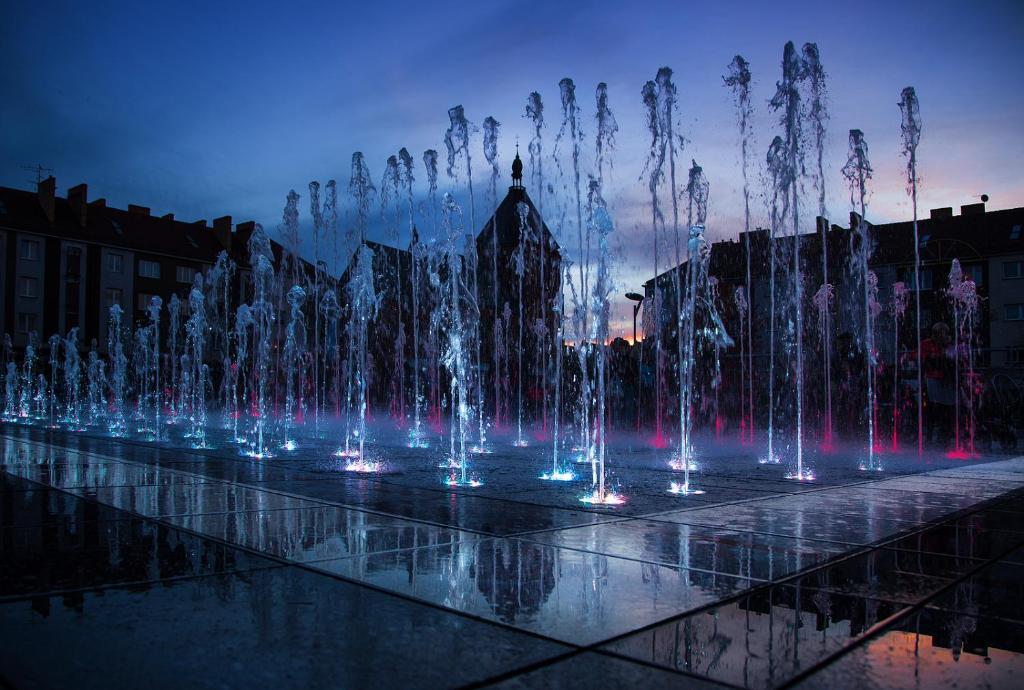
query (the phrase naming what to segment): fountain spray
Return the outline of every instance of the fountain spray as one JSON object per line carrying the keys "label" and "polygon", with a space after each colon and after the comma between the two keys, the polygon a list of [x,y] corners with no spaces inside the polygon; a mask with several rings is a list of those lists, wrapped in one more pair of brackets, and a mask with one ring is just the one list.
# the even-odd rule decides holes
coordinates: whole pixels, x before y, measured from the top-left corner
{"label": "fountain spray", "polygon": [[530,226],[528,222],[529,208],[527,204],[521,201],[516,204],[516,210],[519,222],[517,250],[514,259],[514,269],[518,279],[518,309],[517,368],[517,437],[514,446],[525,447],[527,443],[523,435],[523,392],[522,369],[523,347],[523,286],[525,270],[525,254],[526,246],[530,239]]}
{"label": "fountain spray", "polygon": [[[380,303],[380,295],[376,292],[373,268],[373,252],[365,241],[366,222],[369,206],[374,189],[370,181],[370,175],[362,153],[357,151],[352,158],[352,173],[349,188],[356,201],[357,212],[356,227],[359,241],[348,285],[348,296],[351,307],[351,318],[350,323],[354,323],[356,362],[358,370],[357,382],[359,399],[357,436],[359,445],[358,454],[345,468],[354,471],[372,472],[380,469],[379,463],[369,461],[365,454],[366,428],[366,417],[369,400],[368,385],[370,373],[368,369],[368,332],[369,322],[376,318]],[[343,454],[349,457],[348,434],[346,434],[346,447]]]}
{"label": "fountain spray", "polygon": [[127,358],[124,351],[123,339],[122,312],[120,305],[114,303],[109,310],[107,347],[111,363],[111,402],[113,409],[109,426],[109,430],[113,436],[122,436],[126,434],[127,428],[125,417],[125,391],[127,372]]}
{"label": "fountain spray", "polygon": [[588,234],[597,234],[598,258],[592,296],[583,300],[593,306],[594,312],[593,324],[589,339],[595,344],[595,356],[597,399],[596,412],[596,450],[591,456],[593,487],[592,492],[581,500],[585,503],[603,505],[616,505],[624,503],[624,498],[607,488],[605,467],[606,451],[606,398],[605,377],[610,297],[611,293],[609,237],[615,228],[601,196],[599,181],[591,177],[588,195]]}
{"label": "fountain spray", "polygon": [[[826,125],[828,119],[827,102],[826,75],[821,63],[818,46],[814,43],[806,43],[803,47],[803,59],[806,78],[809,82],[809,116],[813,129],[813,149],[816,160],[814,183],[818,193],[818,216],[821,220],[820,225],[823,277],[821,289],[827,294],[833,288],[829,283],[828,245],[828,231],[824,161]],[[819,310],[823,361],[823,375],[825,386],[825,407],[823,441],[825,447],[831,447],[833,442],[831,374],[831,313],[827,306],[823,312]]]}
{"label": "fountain spray", "polygon": [[[741,148],[741,166],[743,178],[744,216],[744,242],[746,265],[746,282],[747,290],[751,291],[747,304],[748,309],[753,307],[753,300],[751,276],[750,227],[750,193],[748,177],[748,152],[752,144],[752,134],[750,128],[752,113],[750,90],[752,79],[748,63],[741,55],[736,55],[729,66],[729,74],[724,79],[725,85],[732,88],[736,106]],[[747,401],[747,412],[743,413],[743,393],[741,389],[741,418],[746,416],[747,438],[752,443],[754,439],[754,407],[753,384],[754,378],[752,336],[752,319],[752,312],[747,324],[747,354],[748,358]]]}
{"label": "fountain spray", "polygon": [[[583,137],[580,121],[580,110],[575,97],[575,85],[571,79],[563,78],[559,83],[563,120],[555,143],[556,159],[559,145],[567,134],[570,140],[573,171],[573,185],[576,209],[576,223],[578,231],[579,273],[579,295],[585,302],[588,295],[588,277],[590,266],[590,245],[589,234],[584,229],[581,185],[580,150]],[[589,355],[591,347],[588,341],[589,323],[588,309],[584,307],[575,309],[576,339],[576,351],[580,369],[581,393],[579,419],[579,440],[585,459],[589,459],[592,450],[590,413],[592,400],[591,382],[589,375]]]}
{"label": "fountain spray", "polygon": [[917,387],[918,456],[923,455],[923,376],[921,346],[920,255],[920,245],[918,233],[917,189],[918,185],[917,164],[917,151],[922,127],[919,103],[914,88],[908,86],[902,90],[899,106],[901,111],[901,130],[904,155],[907,159],[907,190],[912,199],[914,247],[914,278]]}
{"label": "fountain spray", "polygon": [[203,274],[197,274],[192,289],[189,294],[189,317],[185,325],[186,340],[185,349],[191,368],[188,373],[191,384],[190,393],[189,425],[190,429],[187,435],[192,440],[193,448],[207,448],[206,434],[207,416],[206,401],[207,371],[205,363],[205,335],[207,328],[205,297],[203,291]]}
{"label": "fountain spray", "polygon": [[851,189],[851,204],[860,210],[856,218],[857,230],[860,240],[856,258],[861,269],[864,291],[864,349],[868,367],[867,378],[867,405],[868,447],[867,460],[861,469],[882,470],[881,465],[875,462],[875,399],[874,375],[877,358],[874,341],[874,311],[877,304],[877,277],[868,269],[871,251],[870,226],[865,217],[868,193],[867,184],[873,173],[868,157],[868,147],[862,130],[852,129],[849,134],[849,158],[842,171]]}
{"label": "fountain spray", "polygon": [[[458,239],[463,230],[462,210],[447,192],[442,200],[442,214],[444,233],[444,263],[446,267],[446,275],[440,310],[442,317],[446,342],[442,359],[449,375],[452,422],[451,455],[447,465],[450,471],[445,483],[451,486],[477,486],[481,483],[468,474],[468,432],[473,411],[468,399],[469,379],[470,375],[465,328],[464,310],[472,308],[467,303],[467,286],[460,265],[462,259],[458,250]],[[434,277],[431,282],[440,281]]]}
{"label": "fountain spray", "polygon": [[[664,163],[666,159],[666,139],[662,127],[657,84],[653,81],[647,81],[641,93],[651,140],[645,172],[649,170],[648,187],[651,196],[654,266],[652,322],[655,342],[655,445],[660,448],[664,445],[662,425],[662,378],[661,287],[659,283],[659,229],[664,230],[664,216],[661,210],[658,189],[664,178]],[[648,311],[645,307],[645,319]]]}
{"label": "fountain spray", "polygon": [[[538,92],[530,92],[526,106],[525,117],[530,118],[533,129],[533,135],[528,146],[532,185],[537,194],[537,209],[543,215],[544,177],[543,172],[543,145],[542,132],[544,125],[542,98]],[[541,313],[539,319],[541,326],[538,330],[538,340],[542,354],[540,369],[542,398],[542,430],[546,436],[548,421],[548,394],[547,373],[551,348],[547,339],[549,332],[545,310],[547,306],[546,263],[547,239],[543,234],[542,227],[540,242],[540,269]]]}
{"label": "fountain spray", "polygon": [[[428,364],[431,375],[431,417],[435,419],[437,427],[440,428],[441,421],[441,396],[439,373],[439,337],[435,328],[429,329],[428,345],[430,355]],[[428,195],[432,233],[431,236],[435,242],[438,236],[437,207],[438,152],[432,148],[423,152],[423,161],[428,183]],[[433,251],[428,251],[429,256],[436,260],[439,253]],[[428,266],[427,271],[436,269]]]}
{"label": "fountain spray", "polygon": [[282,447],[286,450],[294,450],[297,446],[293,435],[296,419],[296,409],[297,405],[296,394],[297,390],[301,393],[303,376],[301,362],[304,354],[306,342],[306,326],[302,306],[306,299],[306,294],[300,285],[294,285],[285,296],[290,307],[290,317],[286,330],[285,350],[284,354],[286,366],[286,400],[284,424],[284,442]]}
{"label": "fountain spray", "polygon": [[489,205],[492,210],[491,221],[492,246],[491,251],[491,272],[493,321],[492,328],[492,368],[494,381],[495,423],[499,423],[500,375],[499,377],[500,365],[499,360],[500,312],[498,285],[498,249],[497,186],[499,172],[497,152],[500,123],[493,117],[488,116],[483,123],[483,149],[485,158],[491,169],[489,184]]}
{"label": "fountain spray", "polygon": [[321,203],[320,196],[320,185],[318,181],[311,181],[308,186],[310,199],[310,210],[313,222],[313,239],[314,269],[312,297],[314,326],[313,335],[313,347],[314,351],[312,360],[313,376],[313,391],[314,433],[319,439],[320,433],[320,419],[323,396],[321,382],[321,367],[326,374],[326,366],[322,366],[322,355],[320,345],[320,323],[321,311],[318,307],[321,301],[320,280],[320,237],[324,230],[324,207]]}
{"label": "fountain spray", "polygon": [[[160,339],[159,335],[160,315],[162,307],[162,299],[155,294],[151,299],[147,309],[150,320],[150,327],[152,342],[152,389],[154,413],[154,433],[156,441],[160,441],[162,428],[161,417],[162,396],[160,374]],[[196,278],[201,288],[201,274],[197,274]]]}
{"label": "fountain spray", "polygon": [[899,335],[900,323],[907,307],[909,292],[903,282],[898,281],[893,284],[890,305],[890,311],[893,317],[893,426],[892,449],[895,453],[899,448],[898,436],[899,430],[900,408],[899,383]]}
{"label": "fountain spray", "polygon": [[267,437],[268,433],[269,407],[268,402],[271,356],[271,339],[275,316],[274,306],[271,300],[273,287],[275,281],[272,250],[269,239],[260,224],[256,224],[248,243],[249,259],[253,283],[253,302],[250,308],[252,321],[253,371],[252,379],[255,387],[256,404],[254,413],[255,423],[247,454],[258,459],[271,457]]}
{"label": "fountain spray", "polygon": [[774,110],[781,110],[781,120],[784,130],[784,160],[787,173],[784,178],[791,200],[789,209],[792,226],[793,248],[793,299],[795,316],[796,386],[796,444],[797,466],[793,478],[801,481],[812,479],[812,475],[804,470],[803,455],[803,313],[802,280],[800,262],[799,178],[803,167],[802,133],[800,111],[800,83],[806,76],[805,65],[791,41],[784,46],[782,79],[777,85],[777,90],[769,105]]}
{"label": "fountain spray", "polygon": [[[462,154],[466,175],[470,211],[469,218],[471,231],[475,234],[477,226],[475,219],[475,200],[473,190],[472,158],[470,152],[470,135],[476,129],[465,117],[463,106],[458,105],[449,109],[450,126],[446,132],[444,138],[447,150],[447,171],[450,178],[457,179],[456,162],[458,155]],[[481,373],[480,321],[477,317],[471,324],[471,338],[475,352],[475,380],[478,426],[478,440],[475,449],[481,453],[487,452],[486,441]],[[472,299],[477,308],[480,302],[478,292],[479,284],[475,242],[467,240],[466,251],[473,256],[467,256],[467,271],[470,271]]]}
{"label": "fountain spray", "polygon": [[420,292],[422,253],[418,232],[415,227],[413,193],[414,176],[413,171],[413,158],[407,149],[403,147],[398,153],[399,173],[399,183],[405,194],[408,220],[408,230],[410,237],[410,275],[412,291],[411,320],[413,336],[413,424],[410,431],[409,442],[412,447],[424,447],[426,443],[422,428],[421,415],[422,397],[420,381]]}

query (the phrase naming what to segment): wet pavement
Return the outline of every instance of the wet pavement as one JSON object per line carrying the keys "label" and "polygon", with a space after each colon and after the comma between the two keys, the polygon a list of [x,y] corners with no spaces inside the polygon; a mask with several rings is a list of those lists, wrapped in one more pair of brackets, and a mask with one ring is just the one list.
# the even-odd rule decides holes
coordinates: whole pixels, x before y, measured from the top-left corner
{"label": "wet pavement", "polygon": [[669,473],[639,464],[620,468],[618,479],[633,491],[621,508],[581,508],[571,486],[540,482],[527,462],[491,457],[480,465],[487,478],[481,491],[441,487],[428,455],[378,477],[341,472],[326,459],[281,458],[260,462],[222,451],[193,451],[24,427],[2,426],[0,438],[0,687],[525,687],[1005,687],[1024,671],[1024,458],[933,465],[874,474],[838,469],[812,484],[788,482],[771,469],[730,465],[697,476],[706,494],[679,498],[659,490]]}

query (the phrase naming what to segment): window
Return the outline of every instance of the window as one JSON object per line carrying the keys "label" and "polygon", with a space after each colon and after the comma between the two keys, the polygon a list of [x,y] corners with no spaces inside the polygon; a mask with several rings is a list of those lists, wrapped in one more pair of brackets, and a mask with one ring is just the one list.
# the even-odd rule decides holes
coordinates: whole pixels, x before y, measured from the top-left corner
{"label": "window", "polygon": [[153,278],[160,278],[160,266],[159,262],[146,260],[140,260],[138,266],[138,274],[140,277]]}
{"label": "window", "polygon": [[108,312],[110,307],[116,304],[120,306],[122,301],[122,290],[118,288],[107,288],[105,291],[105,307]]}
{"label": "window", "polygon": [[36,330],[36,322],[37,314],[22,312],[18,314],[18,323],[17,321],[18,332],[22,334],[27,334]]}
{"label": "window", "polygon": [[1024,365],[1024,347],[1013,347],[1008,350],[1007,359],[1008,364],[1019,366]]}
{"label": "window", "polygon": [[[932,289],[932,273],[930,269],[922,268],[920,269],[921,289],[923,291]],[[904,274],[904,282],[908,289],[912,290],[915,289],[915,273],[913,268],[908,268]]]}
{"label": "window", "polygon": [[1010,233],[1010,240],[1019,240],[1021,236],[1021,225],[1017,224],[1017,225],[1012,226]]}
{"label": "window", "polygon": [[24,260],[34,261],[39,260],[40,252],[40,242],[37,240],[22,240],[20,246],[20,258]]}
{"label": "window", "polygon": [[1013,303],[1005,305],[1005,320],[1016,321],[1024,320],[1024,303]]}
{"label": "window", "polygon": [[19,280],[19,296],[25,298],[33,298],[38,297],[38,280],[33,277],[21,277]]}
{"label": "window", "polygon": [[964,267],[965,276],[969,276],[974,283],[979,287],[983,285],[983,267],[979,264],[971,264]]}
{"label": "window", "polygon": [[124,258],[122,254],[112,253],[108,253],[106,256],[106,269],[108,273],[119,274],[123,273],[123,268]]}
{"label": "window", "polygon": [[154,295],[150,293],[137,293],[137,304],[136,308],[140,311],[144,311],[148,309],[151,301]]}
{"label": "window", "polygon": [[81,275],[81,260],[82,250],[78,247],[67,247],[65,257],[65,277],[72,280],[78,280]]}
{"label": "window", "polygon": [[176,269],[176,278],[179,283],[187,284],[189,285],[193,284],[196,273],[196,269],[190,267],[178,265]]}
{"label": "window", "polygon": [[1015,279],[1024,277],[1024,261],[1017,260],[1019,261],[1007,261],[1003,262],[1003,275],[1004,279]]}

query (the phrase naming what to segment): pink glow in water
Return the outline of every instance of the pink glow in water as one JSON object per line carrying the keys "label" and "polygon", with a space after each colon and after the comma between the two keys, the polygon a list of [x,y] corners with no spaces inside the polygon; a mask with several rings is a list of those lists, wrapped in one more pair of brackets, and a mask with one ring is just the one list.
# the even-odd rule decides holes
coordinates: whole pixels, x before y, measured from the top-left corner
{"label": "pink glow in water", "polygon": [[665,449],[668,445],[668,441],[660,431],[651,439],[650,444],[653,448],[660,449]]}
{"label": "pink glow in water", "polygon": [[580,498],[580,502],[590,505],[601,505],[612,506],[621,505],[626,502],[624,497],[611,491],[606,491],[603,496],[595,489],[593,493],[585,495]]}

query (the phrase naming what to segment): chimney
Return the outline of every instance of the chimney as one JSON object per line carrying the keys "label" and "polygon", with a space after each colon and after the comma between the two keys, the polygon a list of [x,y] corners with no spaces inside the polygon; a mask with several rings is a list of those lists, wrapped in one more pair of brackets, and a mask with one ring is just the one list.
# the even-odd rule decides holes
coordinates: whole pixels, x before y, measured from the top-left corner
{"label": "chimney", "polygon": [[236,224],[235,229],[235,236],[233,239],[233,244],[236,239],[238,244],[241,249],[247,248],[249,240],[255,229],[256,222],[251,220]]}
{"label": "chimney", "polygon": [[953,217],[953,212],[952,207],[933,208],[930,212],[930,218],[933,220],[947,219]]}
{"label": "chimney", "polygon": [[83,183],[68,190],[67,197],[74,216],[80,227],[85,228],[87,224],[87,185]]}
{"label": "chimney", "polygon": [[173,213],[168,213],[160,217],[162,220],[173,221],[175,217]]}
{"label": "chimney", "polygon": [[50,225],[53,225],[55,220],[55,196],[56,182],[52,175],[38,183],[37,194],[40,205]]}
{"label": "chimney", "polygon": [[961,206],[961,216],[982,215],[985,213],[985,202],[975,203]]}
{"label": "chimney", "polygon": [[106,208],[106,198],[100,198],[88,203],[92,206],[99,208]]}
{"label": "chimney", "polygon": [[223,248],[229,252],[231,251],[232,241],[232,235],[231,231],[232,223],[232,217],[228,215],[214,219],[213,224],[214,235]]}
{"label": "chimney", "polygon": [[135,215],[150,216],[150,208],[133,204],[128,204],[128,213]]}

